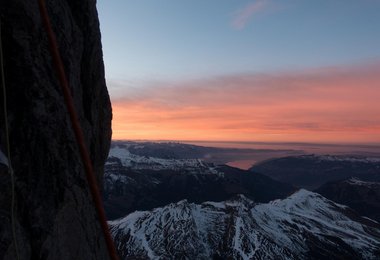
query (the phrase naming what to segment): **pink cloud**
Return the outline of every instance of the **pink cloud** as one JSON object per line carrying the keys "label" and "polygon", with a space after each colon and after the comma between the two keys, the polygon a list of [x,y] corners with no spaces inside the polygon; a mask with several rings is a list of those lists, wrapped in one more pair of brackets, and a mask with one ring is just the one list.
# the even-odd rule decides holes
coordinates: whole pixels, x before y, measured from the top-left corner
{"label": "pink cloud", "polygon": [[269,0],[257,0],[254,2],[249,4],[245,7],[242,9],[235,12],[232,24],[233,27],[238,30],[242,30],[246,25],[253,15],[263,10],[268,7]]}
{"label": "pink cloud", "polygon": [[245,140],[254,141],[316,141],[341,142],[345,141],[368,142],[373,141],[380,142],[380,74],[380,63],[365,66],[328,68],[280,73],[274,75],[250,74],[232,75],[206,79],[179,82],[157,82],[128,94],[128,98],[113,99],[114,120],[113,124],[114,138],[141,139]]}

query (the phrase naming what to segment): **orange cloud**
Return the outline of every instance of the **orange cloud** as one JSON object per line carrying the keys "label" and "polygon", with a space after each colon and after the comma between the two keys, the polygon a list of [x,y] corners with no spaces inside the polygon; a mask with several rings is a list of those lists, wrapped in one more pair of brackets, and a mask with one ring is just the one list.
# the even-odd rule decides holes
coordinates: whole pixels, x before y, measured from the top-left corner
{"label": "orange cloud", "polygon": [[179,82],[156,82],[134,90],[117,99],[113,99],[113,139],[211,140],[248,141],[291,141],[314,142],[380,142],[380,64],[374,64],[369,66],[342,68],[330,68],[297,72],[280,73],[275,75],[249,74],[226,76],[208,79]]}

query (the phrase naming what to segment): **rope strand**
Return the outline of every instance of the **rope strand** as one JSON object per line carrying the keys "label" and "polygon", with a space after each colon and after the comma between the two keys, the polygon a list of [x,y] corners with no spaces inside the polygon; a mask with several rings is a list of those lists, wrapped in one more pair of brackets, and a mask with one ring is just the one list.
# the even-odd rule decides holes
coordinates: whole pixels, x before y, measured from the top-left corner
{"label": "rope strand", "polygon": [[111,236],[109,230],[102,201],[93,170],[91,160],[86,147],[83,134],[74,105],[73,99],[70,93],[70,89],[61,58],[58,49],[58,47],[54,33],[51,26],[49,17],[44,0],[38,0],[41,17],[49,40],[50,50],[53,60],[54,66],[56,70],[64,96],[65,104],[67,108],[72,126],[78,146],[83,164],[85,169],[86,175],[90,190],[92,196],[102,229],[109,254],[110,258],[114,260],[119,259]]}

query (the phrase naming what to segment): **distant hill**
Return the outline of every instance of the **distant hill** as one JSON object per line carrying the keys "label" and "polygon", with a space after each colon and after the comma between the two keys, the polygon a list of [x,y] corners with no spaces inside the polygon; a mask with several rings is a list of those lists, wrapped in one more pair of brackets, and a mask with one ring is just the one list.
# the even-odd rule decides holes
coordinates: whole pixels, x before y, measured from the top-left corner
{"label": "distant hill", "polygon": [[341,156],[319,155],[304,155],[302,156],[292,156],[267,160],[253,166],[250,170],[254,172],[260,173],[279,181],[288,183],[293,185],[311,190],[315,189],[328,182],[347,179],[352,177],[356,177],[366,181],[380,181],[380,158],[375,158],[355,156]]}
{"label": "distant hill", "polygon": [[380,223],[380,182],[365,182],[354,178],[346,180],[326,183],[315,191],[316,192],[331,200],[341,204],[347,205],[362,215],[368,217],[377,221]]}

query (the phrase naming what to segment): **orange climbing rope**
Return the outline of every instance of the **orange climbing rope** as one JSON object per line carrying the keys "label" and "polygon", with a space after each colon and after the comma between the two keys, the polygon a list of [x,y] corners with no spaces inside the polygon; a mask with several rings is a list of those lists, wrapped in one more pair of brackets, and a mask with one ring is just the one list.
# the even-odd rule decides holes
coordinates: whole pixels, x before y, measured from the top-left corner
{"label": "orange climbing rope", "polygon": [[106,219],[105,213],[99,190],[94,174],[90,157],[86,147],[83,134],[74,105],[73,99],[70,93],[70,89],[61,58],[58,49],[58,47],[54,33],[51,26],[50,21],[45,2],[44,0],[38,0],[41,17],[49,40],[50,50],[53,60],[54,66],[58,76],[63,93],[64,98],[71,122],[72,126],[79,149],[81,157],[85,170],[88,183],[99,219],[106,243],[110,258],[113,260],[119,259],[112,239]]}

